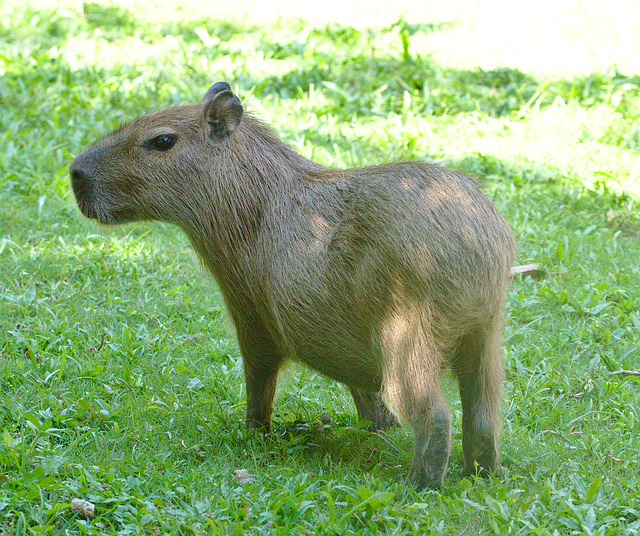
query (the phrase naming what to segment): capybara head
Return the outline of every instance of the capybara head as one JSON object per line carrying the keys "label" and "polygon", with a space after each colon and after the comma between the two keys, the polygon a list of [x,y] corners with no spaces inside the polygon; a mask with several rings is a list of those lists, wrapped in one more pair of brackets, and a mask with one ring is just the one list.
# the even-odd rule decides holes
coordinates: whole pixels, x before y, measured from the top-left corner
{"label": "capybara head", "polygon": [[157,219],[180,223],[186,219],[199,200],[198,192],[207,186],[202,184],[203,169],[210,171],[211,153],[215,153],[241,122],[244,108],[227,83],[221,82],[212,86],[199,104],[173,107],[135,119],[94,144],[75,159],[70,168],[71,185],[79,206],[84,215],[105,224],[124,223],[137,220]]}

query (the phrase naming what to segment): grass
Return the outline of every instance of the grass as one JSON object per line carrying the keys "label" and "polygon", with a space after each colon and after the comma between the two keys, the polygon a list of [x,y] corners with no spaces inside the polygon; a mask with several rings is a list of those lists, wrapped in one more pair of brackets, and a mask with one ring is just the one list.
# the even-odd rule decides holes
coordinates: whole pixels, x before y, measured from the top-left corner
{"label": "grass", "polygon": [[[367,26],[283,19],[268,24],[240,17],[216,20],[178,15],[144,18],[139,7],[87,3],[64,10],[5,6],[0,9],[0,475],[0,535],[55,534],[637,534],[640,529],[640,426],[639,377],[611,373],[640,369],[640,229],[637,180],[640,167],[640,77],[614,67],[549,78],[534,69],[447,64],[421,47],[432,38],[444,43],[465,21],[393,19]],[[67,169],[73,155],[102,134],[141,113],[183,101],[197,101],[213,80],[228,79],[249,109],[273,123],[300,152],[328,166],[343,167],[411,158],[434,161],[480,177],[519,238],[519,263],[542,262],[547,278],[516,280],[509,294],[505,340],[506,383],[502,443],[503,474],[487,479],[461,479],[460,408],[453,381],[446,384],[454,419],[453,453],[443,492],[417,492],[403,482],[410,465],[412,442],[408,428],[374,435],[360,427],[347,390],[305,369],[292,368],[276,402],[275,433],[266,439],[243,431],[244,391],[239,353],[215,286],[199,265],[184,236],[164,224],[133,225],[108,231],[80,217],[68,188]],[[96,505],[95,517],[86,520],[70,510],[73,497],[85,498]],[[245,467],[254,479],[238,485],[232,473]]]}

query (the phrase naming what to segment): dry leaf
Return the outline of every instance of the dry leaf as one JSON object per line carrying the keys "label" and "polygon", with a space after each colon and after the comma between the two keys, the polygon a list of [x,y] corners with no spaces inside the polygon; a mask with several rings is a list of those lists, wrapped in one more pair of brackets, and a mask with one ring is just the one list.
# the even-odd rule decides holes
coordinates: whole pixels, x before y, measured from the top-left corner
{"label": "dry leaf", "polygon": [[83,499],[79,498],[75,498],[71,500],[71,510],[74,511],[79,512],[79,515],[87,519],[93,518],[94,516],[95,505]]}
{"label": "dry leaf", "polygon": [[250,482],[254,478],[249,473],[247,469],[239,469],[233,472],[233,478],[235,482],[242,485]]}

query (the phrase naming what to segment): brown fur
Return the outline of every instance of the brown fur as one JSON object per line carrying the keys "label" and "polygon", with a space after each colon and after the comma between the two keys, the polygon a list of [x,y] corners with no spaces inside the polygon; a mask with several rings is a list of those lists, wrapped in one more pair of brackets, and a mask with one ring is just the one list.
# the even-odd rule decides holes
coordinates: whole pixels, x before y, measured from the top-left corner
{"label": "brown fur", "polygon": [[138,118],[84,150],[70,166],[71,183],[79,206],[85,215],[106,224],[158,219],[180,225],[218,282],[235,326],[243,358],[247,390],[247,428],[269,428],[278,372],[286,358],[298,360],[350,387],[360,418],[370,420],[376,429],[398,423],[387,402],[413,426],[415,451],[409,479],[419,487],[440,487],[446,470],[451,440],[451,418],[440,388],[440,372],[449,367],[458,377],[463,410],[463,447],[466,473],[496,468],[502,376],[500,349],[502,313],[515,242],[508,226],[471,178],[421,162],[401,163],[345,171],[327,169],[300,156],[257,120],[246,114],[226,83],[212,85],[201,103],[171,108]]}

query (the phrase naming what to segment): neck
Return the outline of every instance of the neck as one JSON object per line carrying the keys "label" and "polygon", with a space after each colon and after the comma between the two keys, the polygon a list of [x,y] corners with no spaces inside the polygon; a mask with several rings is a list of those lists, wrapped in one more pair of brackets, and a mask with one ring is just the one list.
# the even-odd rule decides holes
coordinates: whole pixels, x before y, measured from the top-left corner
{"label": "neck", "polygon": [[203,182],[203,187],[206,191],[206,206],[194,206],[191,210],[192,217],[183,227],[194,246],[212,272],[218,277],[221,269],[226,270],[236,264],[243,252],[255,252],[255,245],[263,229],[265,214],[279,204],[283,205],[295,194],[304,190],[310,179],[317,176],[323,167],[301,156],[283,142],[268,128],[252,117],[247,116],[225,144],[216,151],[208,175]]}

